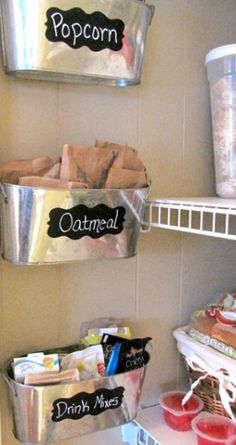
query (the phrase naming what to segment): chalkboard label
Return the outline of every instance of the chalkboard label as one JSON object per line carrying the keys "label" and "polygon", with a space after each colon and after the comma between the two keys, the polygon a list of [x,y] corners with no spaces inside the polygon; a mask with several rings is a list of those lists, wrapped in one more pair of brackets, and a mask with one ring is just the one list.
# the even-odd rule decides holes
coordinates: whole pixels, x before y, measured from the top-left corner
{"label": "chalkboard label", "polygon": [[50,219],[48,223],[49,227],[47,233],[49,237],[55,238],[65,236],[73,240],[77,240],[85,236],[88,236],[95,239],[103,236],[106,234],[111,234],[115,235],[122,232],[125,212],[125,208],[121,206],[115,208],[111,208],[102,203],[92,208],[89,208],[84,205],[78,205],[70,209],[56,208],[52,209],[49,214]]}
{"label": "chalkboard label", "polygon": [[47,39],[52,42],[63,42],[72,48],[77,49],[83,46],[87,47],[93,51],[100,51],[106,48],[110,49],[114,51],[119,51],[123,45],[122,40],[124,36],[124,29],[125,25],[123,21],[119,19],[110,19],[101,12],[97,11],[90,14],[85,13],[82,9],[76,7],[66,11],[54,7],[47,9],[47,21],[45,24],[47,28],[45,34]]}
{"label": "chalkboard label", "polygon": [[59,422],[65,419],[70,419],[77,420],[87,415],[91,415],[95,416],[101,413],[106,410],[113,409],[120,407],[122,403],[122,399],[124,395],[124,387],[121,386],[114,389],[110,389],[102,388],[97,390],[93,393],[81,392],[75,395],[70,398],[62,398],[56,399],[53,403],[52,417],[50,418],[55,422]]}

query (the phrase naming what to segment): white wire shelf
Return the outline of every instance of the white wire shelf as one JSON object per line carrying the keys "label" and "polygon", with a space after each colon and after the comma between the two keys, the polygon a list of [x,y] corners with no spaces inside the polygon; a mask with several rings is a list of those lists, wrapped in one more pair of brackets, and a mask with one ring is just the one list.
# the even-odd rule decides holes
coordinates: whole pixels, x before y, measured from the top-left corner
{"label": "white wire shelf", "polygon": [[227,239],[236,240],[236,199],[225,199],[214,197],[208,197],[204,198],[194,198],[152,199],[146,201],[145,209],[142,226],[143,232],[148,231],[152,228],[160,228],[203,235]]}

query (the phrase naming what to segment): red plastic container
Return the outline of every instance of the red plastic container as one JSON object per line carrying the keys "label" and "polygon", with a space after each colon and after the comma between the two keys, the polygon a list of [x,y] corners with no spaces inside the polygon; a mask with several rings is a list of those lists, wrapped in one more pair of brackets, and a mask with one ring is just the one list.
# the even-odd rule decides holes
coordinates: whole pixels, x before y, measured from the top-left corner
{"label": "red plastic container", "polygon": [[197,445],[227,445],[232,442],[227,442],[232,436],[236,434],[236,422],[234,422],[228,418],[215,414],[211,414],[206,412],[202,412],[192,420],[192,430],[196,433],[197,437]]}
{"label": "red plastic container", "polygon": [[231,438],[226,441],[226,445],[236,445],[236,435],[233,435]]}
{"label": "red plastic container", "polygon": [[191,429],[191,422],[194,417],[202,410],[204,405],[202,401],[198,396],[192,395],[188,401],[188,402],[182,405],[182,401],[186,393],[183,391],[169,391],[162,394],[160,398],[160,404],[163,410],[164,418],[168,426],[175,430],[180,431],[187,431]]}

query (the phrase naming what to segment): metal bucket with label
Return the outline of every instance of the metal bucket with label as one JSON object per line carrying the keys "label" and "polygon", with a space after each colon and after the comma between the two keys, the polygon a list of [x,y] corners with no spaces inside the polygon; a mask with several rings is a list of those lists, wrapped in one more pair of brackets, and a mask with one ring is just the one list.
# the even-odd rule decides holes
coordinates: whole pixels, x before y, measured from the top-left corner
{"label": "metal bucket with label", "polygon": [[6,0],[1,0],[1,24],[4,61],[6,72],[24,78],[72,82],[101,83],[122,86],[131,85],[140,83],[147,33],[154,11],[154,7],[141,0]]}
{"label": "metal bucket with label", "polygon": [[61,263],[88,259],[121,258],[131,257],[135,255],[145,203],[150,187],[139,189],[86,189],[60,190],[45,188],[37,188],[8,184],[1,184],[1,250],[3,258],[17,264],[38,264]]}
{"label": "metal bucket with label", "polygon": [[107,377],[86,380],[81,382],[40,386],[24,385],[13,380],[12,375],[11,362],[8,362],[3,372],[4,377],[8,385],[13,414],[14,434],[17,439],[24,443],[31,444],[45,444],[64,439],[68,439],[112,427],[118,426],[129,422],[136,416],[145,375],[147,363],[142,367],[126,372]]}

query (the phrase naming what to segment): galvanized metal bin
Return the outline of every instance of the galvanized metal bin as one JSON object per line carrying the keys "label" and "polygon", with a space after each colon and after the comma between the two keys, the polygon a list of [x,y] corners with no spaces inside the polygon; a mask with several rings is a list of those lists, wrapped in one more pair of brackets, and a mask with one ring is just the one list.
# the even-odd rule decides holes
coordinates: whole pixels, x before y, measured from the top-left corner
{"label": "galvanized metal bin", "polygon": [[139,189],[109,189],[83,190],[79,189],[67,190],[60,190],[45,188],[33,188],[9,184],[1,184],[1,250],[3,258],[16,264],[36,264],[63,263],[71,261],[90,259],[117,258],[127,258],[135,255],[146,198],[150,187]]}
{"label": "galvanized metal bin", "polygon": [[88,380],[76,383],[50,385],[46,386],[31,386],[18,383],[12,378],[10,361],[6,366],[3,373],[8,386],[13,413],[14,435],[19,441],[29,444],[45,444],[64,439],[68,439],[112,427],[118,426],[129,422],[136,416],[139,403],[147,365],[131,371],[108,377]]}
{"label": "galvanized metal bin", "polygon": [[1,0],[1,26],[5,68],[7,73],[26,78],[58,81],[96,83],[104,83],[121,86],[131,85],[140,83],[147,33],[154,11],[154,7],[140,0],[17,0]]}

